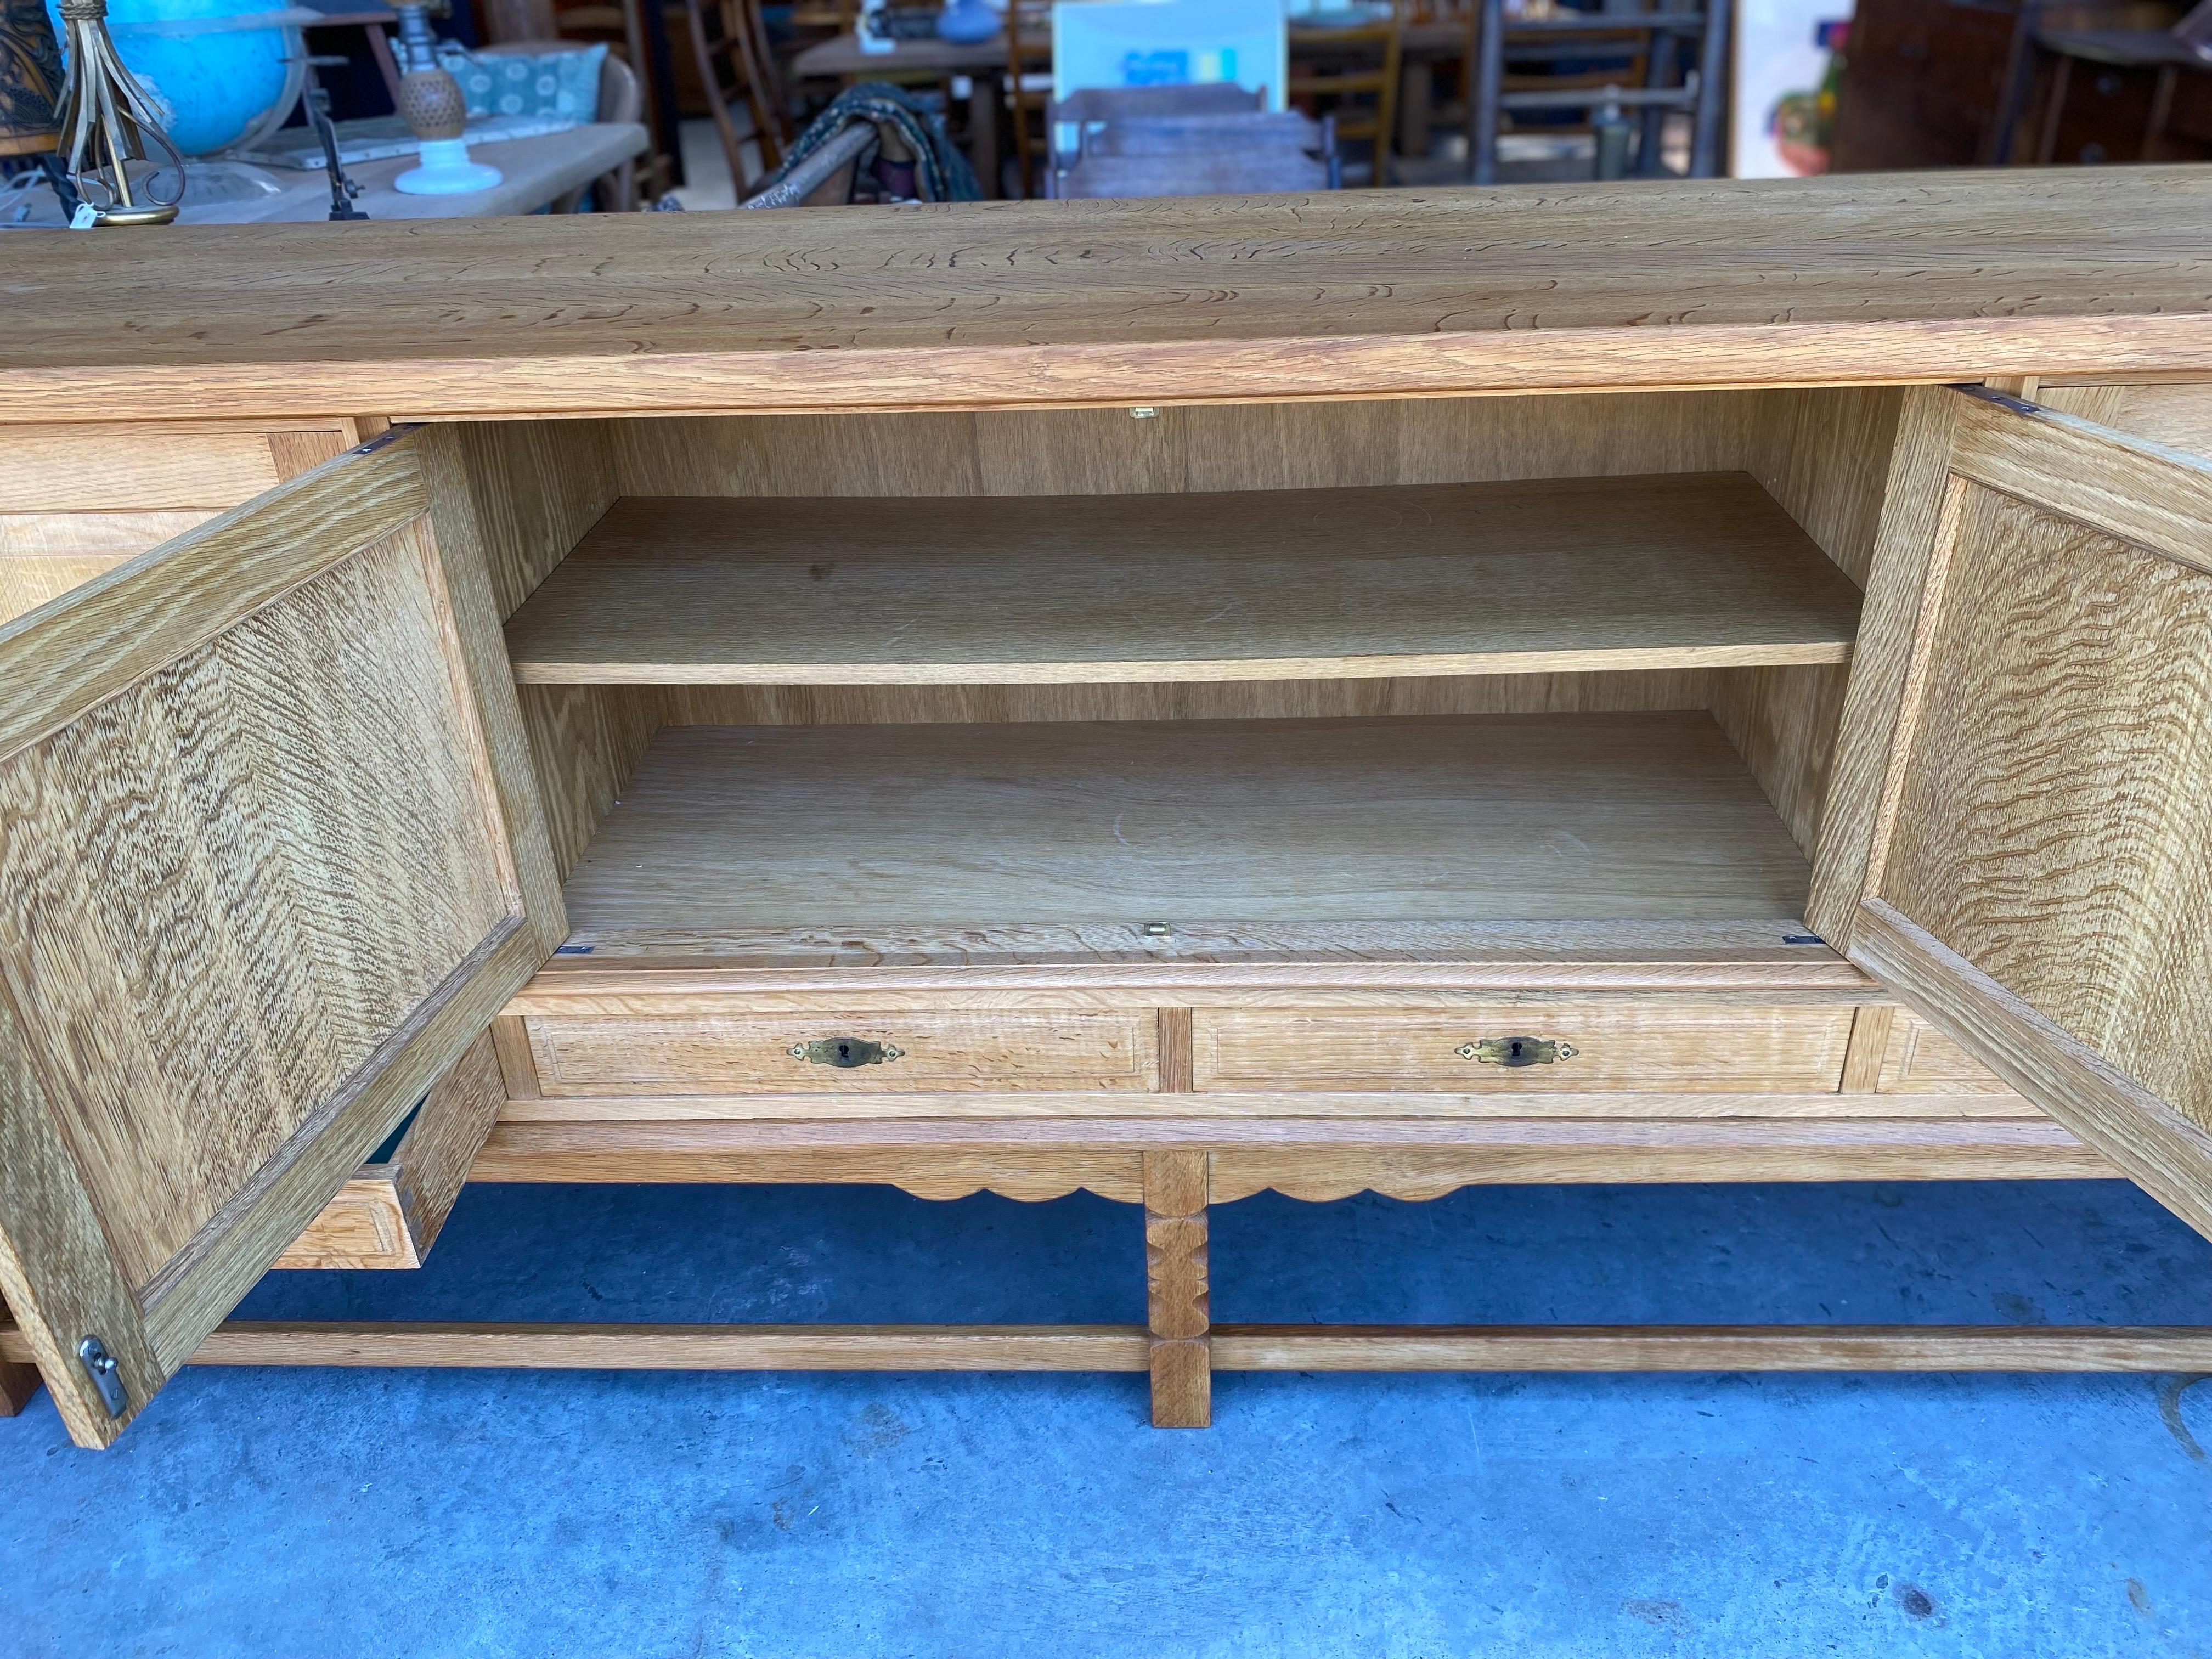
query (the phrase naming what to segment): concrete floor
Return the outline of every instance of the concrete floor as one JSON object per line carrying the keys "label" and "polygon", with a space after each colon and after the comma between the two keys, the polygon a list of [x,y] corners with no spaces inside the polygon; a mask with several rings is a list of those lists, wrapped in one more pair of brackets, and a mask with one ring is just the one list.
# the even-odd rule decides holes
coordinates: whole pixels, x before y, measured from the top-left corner
{"label": "concrete floor", "polygon": [[[73,1451],[46,1401],[0,1427],[0,1656],[2179,1656],[2212,1653],[2212,1387],[2160,1377],[1297,1376],[1218,1378],[1213,1431],[1152,1431],[1137,1378],[191,1370],[108,1455]],[[1223,1320],[2212,1322],[2212,1248],[2124,1184],[1474,1189],[1425,1206],[1368,1197],[1320,1206],[1266,1196],[1215,1212],[1216,1316]],[[248,1316],[762,1320],[1133,1320],[1142,1314],[1134,1212],[1085,1195],[1034,1207],[987,1197],[936,1206],[882,1189],[471,1188],[421,1273],[270,1275],[242,1311]]]}

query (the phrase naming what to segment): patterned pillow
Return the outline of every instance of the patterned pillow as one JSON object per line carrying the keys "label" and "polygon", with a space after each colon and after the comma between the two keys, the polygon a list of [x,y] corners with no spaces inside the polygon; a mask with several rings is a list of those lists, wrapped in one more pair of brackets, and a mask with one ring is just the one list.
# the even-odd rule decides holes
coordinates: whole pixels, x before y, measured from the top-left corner
{"label": "patterned pillow", "polygon": [[454,76],[465,94],[467,114],[471,119],[494,115],[556,116],[583,124],[597,118],[600,69],[609,48],[604,44],[562,48],[534,55],[477,54],[451,43],[441,43],[437,52],[439,64]]}

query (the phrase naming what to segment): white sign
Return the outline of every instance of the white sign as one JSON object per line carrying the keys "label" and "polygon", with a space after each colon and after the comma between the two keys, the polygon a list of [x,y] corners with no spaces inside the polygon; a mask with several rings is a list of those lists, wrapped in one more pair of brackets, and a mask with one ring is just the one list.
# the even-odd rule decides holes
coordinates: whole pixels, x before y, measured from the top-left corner
{"label": "white sign", "polygon": [[1836,76],[1841,67],[1830,46],[1844,45],[1853,0],[1741,0],[1735,27],[1729,173],[1737,177],[1799,176],[1827,171],[1828,137],[1832,131]]}

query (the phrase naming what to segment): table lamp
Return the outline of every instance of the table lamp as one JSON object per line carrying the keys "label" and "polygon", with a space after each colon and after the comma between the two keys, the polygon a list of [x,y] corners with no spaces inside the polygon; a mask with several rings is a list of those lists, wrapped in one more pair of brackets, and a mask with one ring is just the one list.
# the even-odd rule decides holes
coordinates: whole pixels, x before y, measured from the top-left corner
{"label": "table lamp", "polygon": [[106,26],[106,0],[58,0],[64,47],[58,52],[40,0],[0,0],[0,155],[60,150],[60,166],[79,198],[72,224],[81,227],[161,224],[175,220],[184,186],[183,160],[163,131],[147,93],[117,57]]}
{"label": "table lamp", "polygon": [[503,175],[497,168],[471,161],[463,135],[466,119],[465,97],[456,79],[436,62],[434,41],[423,3],[395,6],[400,28],[398,111],[411,132],[420,140],[422,165],[398,176],[392,187],[410,194],[452,194],[486,190],[500,183]]}

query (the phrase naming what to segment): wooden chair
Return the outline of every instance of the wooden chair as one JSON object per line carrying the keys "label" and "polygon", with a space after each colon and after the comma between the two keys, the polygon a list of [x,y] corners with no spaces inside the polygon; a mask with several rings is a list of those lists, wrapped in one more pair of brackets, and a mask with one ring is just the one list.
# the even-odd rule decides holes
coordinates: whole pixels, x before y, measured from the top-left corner
{"label": "wooden chair", "polygon": [[[659,0],[619,0],[615,3],[563,3],[562,0],[476,0],[486,40],[501,46],[559,40],[608,44],[611,59],[618,58],[631,72],[640,120],[653,136],[653,146],[642,163],[643,194],[657,199],[674,179],[676,167],[671,148],[677,143],[676,111],[656,95],[647,5]],[[633,189],[636,187],[638,169],[632,168]],[[602,77],[603,103],[607,87]]]}
{"label": "wooden chair", "polygon": [[793,167],[781,180],[738,204],[744,210],[850,204],[854,196],[858,164],[863,154],[878,141],[872,123],[856,120],[847,125],[827,143]]}
{"label": "wooden chair", "polygon": [[[1336,188],[1338,173],[1334,131],[1328,118],[1317,122],[1300,113],[1245,110],[1229,112],[1153,115],[1073,122],[1075,148],[1056,156],[1051,179],[1053,196],[1067,198],[1125,198],[1316,191]],[[1057,148],[1062,123],[1055,119],[1053,130]]]}
{"label": "wooden chair", "polygon": [[1006,94],[1012,121],[1020,198],[1027,199],[1035,192],[1038,171],[1048,152],[1042,122],[1052,89],[1051,0],[1009,0],[1006,9]]}
{"label": "wooden chair", "polygon": [[[734,184],[741,196],[749,180],[779,167],[795,132],[763,21],[760,0],[684,0],[687,23],[699,71]],[[744,148],[748,139],[757,145],[761,168],[750,171],[744,164]],[[749,115],[748,129],[741,131],[732,112],[741,101]]]}
{"label": "wooden chair", "polygon": [[[1502,0],[1481,0],[1469,13],[1468,179],[1473,184],[1495,184],[1499,133],[1516,112],[1580,114],[1582,122],[1543,127],[1547,133],[1589,131],[1589,112],[1609,106],[1642,117],[1638,174],[1659,176],[1665,118],[1673,111],[1690,113],[1692,130],[1687,175],[1717,177],[1725,113],[1731,0],[1646,0],[1647,9],[1555,13],[1541,18],[1506,19]],[[1506,63],[1543,64],[1619,56],[1620,68],[1507,76]],[[1694,40],[1698,46],[1694,76],[1684,70],[1685,46]]]}
{"label": "wooden chair", "polygon": [[[630,66],[611,50],[602,63],[594,118],[601,122],[638,122],[641,118],[643,102],[640,80]],[[556,214],[577,212],[586,192],[592,192],[596,209],[604,212],[629,212],[636,208],[635,162],[627,160],[613,170],[554,199],[550,210]],[[477,56],[531,56],[544,51],[550,43],[542,40],[504,43],[477,48]]]}
{"label": "wooden chair", "polygon": [[1364,27],[1340,28],[1291,28],[1289,36],[1290,70],[1285,89],[1291,103],[1310,114],[1333,116],[1338,141],[1364,142],[1369,148],[1368,183],[1379,186],[1390,183],[1389,158],[1395,135],[1395,112],[1401,70],[1401,35],[1397,20]]}

